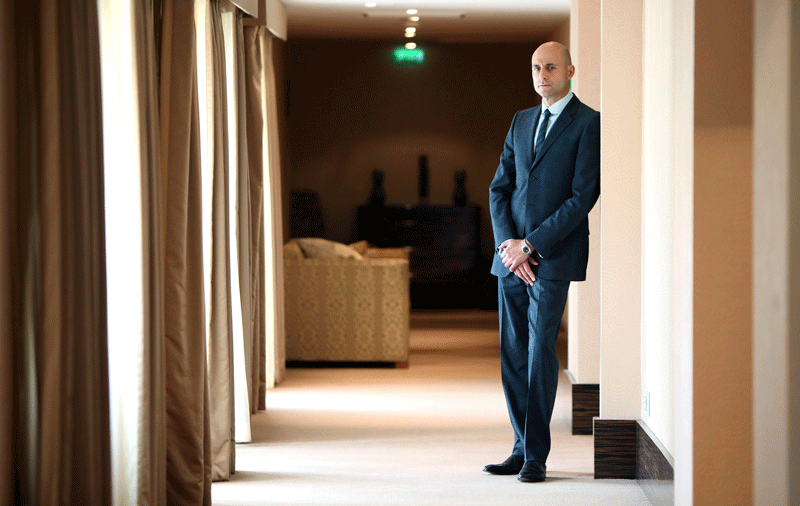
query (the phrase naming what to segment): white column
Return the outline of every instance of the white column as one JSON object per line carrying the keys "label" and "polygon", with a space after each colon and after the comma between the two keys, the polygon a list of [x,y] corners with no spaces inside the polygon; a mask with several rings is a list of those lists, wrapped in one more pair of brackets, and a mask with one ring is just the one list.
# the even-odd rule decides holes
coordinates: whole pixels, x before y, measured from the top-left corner
{"label": "white column", "polygon": [[753,444],[753,505],[800,505],[800,373],[797,368],[800,363],[800,316],[797,309],[800,305],[800,177],[797,169],[800,165],[800,65],[800,6],[793,0],[757,1],[755,9],[754,50],[754,133],[753,314]]}
{"label": "white column", "polygon": [[[576,383],[589,384],[598,384],[600,380],[599,358],[600,340],[600,214],[602,195],[589,215],[590,229],[590,247],[586,281],[571,284],[568,303],[568,360],[567,369]],[[577,74],[572,78],[572,89],[582,102],[597,110],[600,110],[600,4],[595,0],[572,0],[570,16],[570,50]]]}
{"label": "white column", "polygon": [[641,412],[641,315],[642,165],[642,3],[638,0],[602,0],[601,5],[602,40],[601,49],[601,188],[603,199],[601,214],[601,281],[600,418],[605,419],[639,419]]}
{"label": "white column", "polygon": [[[684,265],[676,262],[675,239],[675,202],[678,184],[677,152],[686,148],[676,148],[680,129],[684,128],[686,108],[690,108],[688,122],[692,121],[691,108],[692,102],[676,91],[686,87],[677,85],[675,76],[683,75],[683,58],[676,46],[675,26],[678,21],[676,1],[644,0],[643,58],[642,231],[642,390],[648,401],[643,410],[641,418],[671,455],[675,455],[674,436],[675,320],[676,316],[674,295],[676,274],[681,275]],[[687,73],[690,87],[693,74]]]}
{"label": "white column", "polygon": [[685,126],[694,124],[694,105],[695,13],[695,0],[671,0],[673,6],[672,47],[676,71],[672,73],[671,80],[677,99],[674,103],[674,181],[673,252],[674,262],[672,273],[674,295],[671,303],[674,313],[673,329],[674,377],[674,466],[675,504],[685,506],[693,505],[693,451],[694,445],[693,422],[693,368],[694,338],[693,334],[694,312],[693,290],[694,276],[694,128]]}

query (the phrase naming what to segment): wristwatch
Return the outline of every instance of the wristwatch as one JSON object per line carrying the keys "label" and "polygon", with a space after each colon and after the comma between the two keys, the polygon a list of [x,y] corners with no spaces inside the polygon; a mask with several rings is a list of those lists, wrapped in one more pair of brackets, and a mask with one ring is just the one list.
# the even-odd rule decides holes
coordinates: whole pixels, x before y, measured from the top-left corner
{"label": "wristwatch", "polygon": [[521,251],[527,255],[531,255],[532,251],[532,250],[529,246],[526,240],[522,239],[522,244]]}

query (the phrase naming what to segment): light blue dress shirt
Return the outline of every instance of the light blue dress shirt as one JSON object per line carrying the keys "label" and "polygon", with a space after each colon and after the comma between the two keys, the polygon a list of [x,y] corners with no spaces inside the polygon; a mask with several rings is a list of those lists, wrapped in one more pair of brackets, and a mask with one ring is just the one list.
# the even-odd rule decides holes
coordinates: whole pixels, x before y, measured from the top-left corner
{"label": "light blue dress shirt", "polygon": [[538,132],[544,117],[544,111],[549,110],[551,115],[545,135],[549,135],[550,132],[559,114],[561,114],[568,103],[575,94],[570,90],[564,97],[549,107],[546,108],[543,101],[536,132]]}

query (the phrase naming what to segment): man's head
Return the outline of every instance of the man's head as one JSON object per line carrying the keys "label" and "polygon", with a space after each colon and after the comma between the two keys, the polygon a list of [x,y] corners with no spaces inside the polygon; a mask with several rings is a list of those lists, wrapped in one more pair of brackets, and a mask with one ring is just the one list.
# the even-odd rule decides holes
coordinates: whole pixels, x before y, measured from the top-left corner
{"label": "man's head", "polygon": [[535,91],[542,96],[544,104],[548,107],[562,98],[569,92],[569,82],[575,72],[568,49],[560,43],[551,41],[543,44],[536,49],[532,56],[532,75]]}

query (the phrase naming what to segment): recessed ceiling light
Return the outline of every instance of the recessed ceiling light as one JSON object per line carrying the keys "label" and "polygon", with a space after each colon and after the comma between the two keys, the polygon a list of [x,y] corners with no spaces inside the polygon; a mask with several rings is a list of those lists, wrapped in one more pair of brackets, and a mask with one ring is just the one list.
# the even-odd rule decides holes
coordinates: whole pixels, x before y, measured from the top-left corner
{"label": "recessed ceiling light", "polygon": [[413,15],[418,13],[418,10],[416,9],[409,9],[405,12],[410,15]]}
{"label": "recessed ceiling light", "polygon": [[414,26],[410,27],[406,27],[405,30],[406,33],[415,33],[416,31],[416,27],[412,27]]}
{"label": "recessed ceiling light", "polygon": [[377,6],[377,3],[375,2],[369,2],[365,4],[365,7],[369,8],[373,8]]}
{"label": "recessed ceiling light", "polygon": [[417,46],[417,44],[413,42],[410,42],[405,44],[405,48],[408,49],[415,49]]}
{"label": "recessed ceiling light", "polygon": [[416,35],[415,34],[414,32],[410,32],[406,31],[404,35],[408,38],[412,38]]}
{"label": "recessed ceiling light", "polygon": [[413,22],[418,22],[420,19],[420,17],[418,16],[412,16],[408,19]]}

